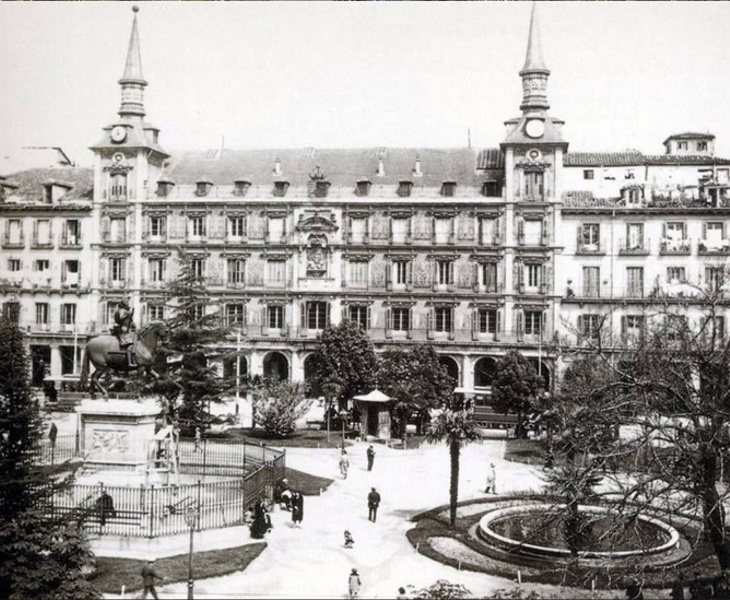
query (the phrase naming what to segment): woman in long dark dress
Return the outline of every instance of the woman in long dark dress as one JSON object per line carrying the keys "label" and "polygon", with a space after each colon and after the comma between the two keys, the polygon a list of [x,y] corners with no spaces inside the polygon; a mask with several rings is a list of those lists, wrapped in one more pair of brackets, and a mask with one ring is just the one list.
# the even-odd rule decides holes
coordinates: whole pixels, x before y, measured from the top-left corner
{"label": "woman in long dark dress", "polygon": [[265,511],[262,501],[260,501],[256,503],[254,511],[254,520],[251,529],[251,537],[255,539],[262,539],[267,531],[267,525]]}
{"label": "woman in long dark dress", "polygon": [[297,491],[293,493],[292,502],[292,523],[296,526],[302,522],[303,518],[303,496],[301,492]]}

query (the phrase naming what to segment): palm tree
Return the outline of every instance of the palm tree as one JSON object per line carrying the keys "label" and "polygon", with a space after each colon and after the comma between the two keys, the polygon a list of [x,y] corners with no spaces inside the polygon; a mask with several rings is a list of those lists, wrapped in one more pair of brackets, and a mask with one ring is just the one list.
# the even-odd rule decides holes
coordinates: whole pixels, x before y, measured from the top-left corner
{"label": "palm tree", "polygon": [[446,442],[449,448],[450,458],[450,525],[455,526],[458,497],[458,491],[460,452],[462,445],[479,439],[472,412],[452,402],[448,404],[437,417],[432,420],[427,432],[427,441],[431,443]]}

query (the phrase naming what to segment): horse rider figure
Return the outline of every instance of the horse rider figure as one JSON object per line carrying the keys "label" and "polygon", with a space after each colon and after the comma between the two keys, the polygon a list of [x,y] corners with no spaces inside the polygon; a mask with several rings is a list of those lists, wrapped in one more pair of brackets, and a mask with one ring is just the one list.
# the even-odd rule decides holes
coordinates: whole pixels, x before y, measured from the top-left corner
{"label": "horse rider figure", "polygon": [[122,299],[114,313],[114,320],[115,324],[112,329],[111,333],[116,336],[119,342],[120,349],[126,353],[129,367],[132,368],[136,367],[133,345],[136,338],[135,334],[133,333],[136,329],[133,319],[134,310],[130,310],[129,303]]}

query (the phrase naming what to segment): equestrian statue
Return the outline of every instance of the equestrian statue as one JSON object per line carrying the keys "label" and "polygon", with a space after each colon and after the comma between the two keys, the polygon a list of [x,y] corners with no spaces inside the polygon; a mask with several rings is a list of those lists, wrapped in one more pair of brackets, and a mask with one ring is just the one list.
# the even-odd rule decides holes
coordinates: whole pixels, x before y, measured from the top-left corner
{"label": "equestrian statue", "polygon": [[161,323],[153,323],[138,331],[133,321],[134,311],[130,309],[127,301],[121,301],[113,316],[115,324],[109,334],[100,334],[90,339],[85,347],[80,380],[81,387],[86,387],[89,377],[89,363],[94,364],[95,370],[91,377],[90,390],[93,398],[95,390],[100,390],[105,396],[109,396],[107,390],[99,381],[102,375],[108,375],[110,370],[124,374],[143,368],[147,374],[157,375],[152,368],[160,342],[166,333],[166,326]]}

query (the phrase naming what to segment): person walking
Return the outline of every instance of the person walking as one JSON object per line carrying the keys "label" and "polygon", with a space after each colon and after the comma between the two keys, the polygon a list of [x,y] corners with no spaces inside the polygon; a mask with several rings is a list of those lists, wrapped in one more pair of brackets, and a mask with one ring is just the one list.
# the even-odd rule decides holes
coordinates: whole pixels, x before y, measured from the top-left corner
{"label": "person walking", "polygon": [[292,521],[295,527],[300,527],[303,519],[303,494],[299,491],[295,491],[292,493],[291,504]]}
{"label": "person walking", "polygon": [[368,495],[368,501],[369,515],[368,517],[371,522],[376,522],[377,512],[381,498],[380,494],[377,492],[376,488],[372,487],[371,491]]}
{"label": "person walking", "polygon": [[358,597],[361,586],[361,581],[357,569],[353,568],[350,575],[348,579],[349,597],[350,599],[354,599]]}
{"label": "person walking", "polygon": [[51,423],[48,435],[50,443],[52,448],[55,448],[58,431],[57,425],[53,421]]}
{"label": "person walking", "polygon": [[158,574],[154,567],[155,562],[152,558],[144,565],[141,571],[141,575],[143,580],[143,593],[142,598],[146,599],[149,591],[155,600],[159,600],[155,587],[155,579],[163,580],[163,577]]}
{"label": "person walking", "polygon": [[490,463],[489,468],[487,474],[487,479],[486,484],[485,493],[491,493],[496,495],[496,474],[495,467],[494,463]]}
{"label": "person walking", "polygon": [[354,545],[354,538],[353,538],[351,533],[349,530],[345,530],[344,533],[344,547],[348,549],[352,548]]}
{"label": "person walking", "polygon": [[349,460],[347,452],[344,448],[341,453],[339,464],[341,474],[343,479],[347,479],[349,467]]}
{"label": "person walking", "polygon": [[368,471],[372,471],[375,456],[375,452],[373,446],[371,445],[370,444],[367,450],[367,469]]}
{"label": "person walking", "polygon": [[201,430],[199,426],[195,426],[194,441],[194,450],[192,451],[197,452],[201,447]]}

